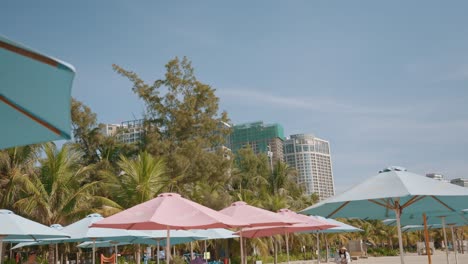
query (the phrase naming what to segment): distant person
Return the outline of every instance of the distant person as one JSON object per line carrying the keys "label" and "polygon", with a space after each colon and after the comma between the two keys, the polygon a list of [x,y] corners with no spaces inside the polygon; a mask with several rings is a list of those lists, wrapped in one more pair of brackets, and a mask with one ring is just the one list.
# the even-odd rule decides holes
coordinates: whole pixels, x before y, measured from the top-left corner
{"label": "distant person", "polygon": [[346,264],[351,263],[351,259],[349,253],[348,253],[346,248],[344,247],[343,247],[339,249],[335,258],[335,263],[340,264]]}
{"label": "distant person", "polygon": [[38,264],[36,260],[36,252],[34,251],[30,251],[28,255],[28,259],[26,263],[29,264]]}

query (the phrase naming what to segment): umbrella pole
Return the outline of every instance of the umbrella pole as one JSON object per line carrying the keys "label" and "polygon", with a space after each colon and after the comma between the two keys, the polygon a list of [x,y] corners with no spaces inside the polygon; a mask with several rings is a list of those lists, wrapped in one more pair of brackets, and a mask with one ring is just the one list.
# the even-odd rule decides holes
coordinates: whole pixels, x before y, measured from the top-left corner
{"label": "umbrella pole", "polygon": [[204,241],[204,259],[207,260],[208,260],[207,256],[207,252],[206,254],[207,250],[207,244],[205,239]]}
{"label": "umbrella pole", "polygon": [[289,264],[290,263],[289,252],[289,241],[288,234],[289,233],[285,232],[286,244],[287,259],[287,263]]}
{"label": "umbrella pole", "polygon": [[445,216],[443,216],[441,217],[442,223],[443,231],[445,247],[447,263],[447,264],[451,263],[449,261],[449,255],[447,239],[445,225]]}
{"label": "umbrella pole", "polygon": [[320,245],[319,234],[318,232],[316,233],[317,239],[317,263],[320,263],[321,259],[320,261]]}
{"label": "umbrella pole", "polygon": [[161,240],[157,239],[157,255],[156,253],[157,257],[157,264],[160,264],[159,256],[160,250],[160,241]]}
{"label": "umbrella pole", "polygon": [[59,257],[58,254],[59,256],[58,251],[58,244],[55,244],[55,264],[57,264],[57,262],[59,261]]}
{"label": "umbrella pole", "polygon": [[118,247],[116,242],[115,247],[115,251],[114,249],[115,257],[115,263],[117,264],[118,262]]}
{"label": "umbrella pole", "polygon": [[275,264],[279,263],[277,261],[277,245],[276,238],[272,236],[272,238],[271,236],[273,244],[274,256],[274,264]]}
{"label": "umbrella pole", "polygon": [[245,264],[244,259],[244,254],[243,243],[242,228],[240,231],[240,246],[241,260],[241,264]]}
{"label": "umbrella pole", "polygon": [[329,253],[329,246],[327,238],[327,234],[325,233],[323,233],[324,239],[325,239],[326,251],[326,260],[325,258],[326,263],[328,263],[330,251]]}
{"label": "umbrella pole", "polygon": [[166,264],[169,264],[170,262],[170,257],[171,259],[170,254],[171,256],[170,247],[170,230],[168,225],[167,228],[167,233],[166,250]]}
{"label": "umbrella pole", "polygon": [[399,202],[396,202],[397,204],[395,211],[397,223],[397,227],[399,243],[400,256],[401,264],[405,264],[404,255],[403,244],[402,239],[401,224],[400,220],[401,214],[400,207],[398,203]]}
{"label": "umbrella pole", "polygon": [[4,263],[3,262],[3,238],[6,236],[0,236],[0,264]]}
{"label": "umbrella pole", "polygon": [[96,264],[95,261],[96,248],[95,241],[97,239],[93,238],[92,237],[93,244],[92,255],[93,253],[92,258],[92,264]]}
{"label": "umbrella pole", "polygon": [[193,257],[193,242],[190,242],[190,260],[191,260],[195,259]]}
{"label": "umbrella pole", "polygon": [[427,226],[427,218],[425,213],[423,213],[424,231],[425,241],[426,253],[428,257],[428,264],[432,264],[431,253],[432,255],[432,250],[429,245],[429,234]]}
{"label": "umbrella pole", "polygon": [[454,233],[453,225],[450,225],[451,232],[452,238],[453,248],[455,256],[455,263],[458,264],[458,260],[457,249],[456,239]]}

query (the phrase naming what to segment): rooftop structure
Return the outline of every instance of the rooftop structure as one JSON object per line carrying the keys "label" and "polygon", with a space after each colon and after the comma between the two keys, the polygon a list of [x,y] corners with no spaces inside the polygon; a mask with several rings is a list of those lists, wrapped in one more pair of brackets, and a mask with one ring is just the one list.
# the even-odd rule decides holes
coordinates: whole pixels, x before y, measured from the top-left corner
{"label": "rooftop structure", "polygon": [[283,161],[283,148],[284,134],[283,127],[278,124],[264,124],[263,121],[234,125],[229,141],[229,145],[232,151],[235,153],[240,149],[249,145],[256,154],[262,153],[269,154],[273,161]]}

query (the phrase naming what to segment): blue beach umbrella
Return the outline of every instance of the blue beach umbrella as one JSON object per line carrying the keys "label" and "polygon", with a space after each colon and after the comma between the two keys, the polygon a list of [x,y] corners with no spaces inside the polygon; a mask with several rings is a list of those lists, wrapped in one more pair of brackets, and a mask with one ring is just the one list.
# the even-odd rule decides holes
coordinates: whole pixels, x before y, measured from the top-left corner
{"label": "blue beach umbrella", "polygon": [[[309,216],[312,218],[320,221],[324,221],[334,225],[336,225],[336,227],[331,228],[327,229],[310,231],[300,232],[303,233],[312,233],[317,234],[317,247],[319,250],[320,246],[318,233],[319,234],[324,234],[325,236],[325,241],[327,241],[327,234],[340,233],[360,232],[362,230],[353,226],[344,223],[330,218],[326,218],[321,216]],[[328,261],[329,252],[328,251],[328,246],[327,248],[327,252],[326,256]]]}
{"label": "blue beach umbrella", "polygon": [[[131,231],[134,232],[138,232],[141,236],[132,238],[116,240],[103,241],[95,242],[86,242],[82,243],[77,247],[86,248],[92,248],[94,244],[96,248],[97,247],[115,247],[115,251],[117,255],[117,247],[124,245],[142,244],[149,245],[157,245],[157,252],[159,253],[159,246],[165,246],[167,242],[167,230],[153,230],[149,231],[143,230],[141,231]],[[171,234],[170,243],[172,245],[182,244],[206,238],[189,231],[181,230],[170,230]],[[157,258],[157,262],[159,263],[159,258]]]}
{"label": "blue beach umbrella", "polygon": [[[225,239],[236,238],[240,237],[236,235],[230,230],[222,228],[214,228],[210,229],[206,229],[190,230],[192,232],[198,235],[206,237],[204,240],[204,251],[207,252],[207,245],[206,240],[219,239]],[[191,247],[191,256],[193,256],[192,244]]]}
{"label": "blue beach umbrella", "polygon": [[[26,246],[56,244],[74,242],[79,242],[92,241],[92,243],[99,241],[113,240],[116,241],[127,241],[140,237],[144,237],[148,236],[139,231],[126,230],[122,229],[102,228],[98,228],[90,227],[93,223],[103,219],[103,217],[99,214],[91,214],[86,217],[76,222],[64,227],[60,231],[70,236],[67,238],[47,239],[43,239],[34,243],[25,243],[16,245],[15,248]],[[93,261],[95,257],[95,248],[93,251]]]}
{"label": "blue beach umbrella", "polygon": [[327,217],[340,218],[338,217],[347,218],[352,217],[364,219],[384,219],[393,218],[397,219],[397,226],[399,241],[401,263],[404,264],[404,256],[401,232],[401,226],[400,222],[401,216],[408,214],[421,215],[426,212],[429,215],[441,215],[454,213],[466,208],[468,200],[468,189],[448,183],[438,181],[419,175],[407,172],[406,169],[398,167],[391,167],[382,171],[377,175],[366,180],[341,194],[332,197],[303,210],[301,213],[313,215],[323,215]]}
{"label": "blue beach umbrella", "polygon": [[329,228],[330,229],[318,230],[314,231],[314,233],[321,233],[325,234],[334,233],[339,233],[358,232],[363,231],[363,230],[353,226],[344,223],[330,218],[326,218],[322,216],[311,216],[311,217],[319,220],[328,222],[334,225],[337,225],[337,227]]}
{"label": "blue beach umbrella", "polygon": [[73,66],[51,57],[44,55],[0,35],[0,118],[5,125],[0,131],[0,150],[10,147],[63,139],[70,139],[71,119],[70,111],[72,82],[75,74]]}
{"label": "blue beach umbrella", "polygon": [[[2,209],[0,209],[0,256],[2,256],[3,241],[7,242],[34,241],[39,239],[50,238],[66,238],[67,234],[25,218],[15,214],[11,211]],[[0,258],[0,263],[1,263],[3,258]]]}

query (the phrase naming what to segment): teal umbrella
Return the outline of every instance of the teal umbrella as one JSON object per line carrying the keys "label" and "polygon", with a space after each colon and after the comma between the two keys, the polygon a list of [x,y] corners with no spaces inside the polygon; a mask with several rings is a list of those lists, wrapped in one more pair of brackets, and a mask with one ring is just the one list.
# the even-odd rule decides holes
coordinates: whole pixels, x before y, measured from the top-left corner
{"label": "teal umbrella", "polygon": [[[319,234],[324,234],[326,243],[328,243],[327,236],[327,234],[340,233],[360,232],[362,230],[353,226],[344,223],[330,218],[326,218],[321,216],[310,216],[311,218],[327,222],[337,226],[328,229],[318,230],[309,231],[301,232],[302,233],[315,233],[317,237],[317,248],[320,249],[319,236]],[[326,256],[328,262],[329,251],[328,247],[328,245],[326,248]]]}
{"label": "teal umbrella", "polygon": [[[3,242],[7,242],[34,241],[39,239],[50,238],[64,238],[68,237],[66,234],[57,230],[38,223],[17,215],[12,212],[8,210],[0,209],[0,257],[2,254]],[[0,263],[1,263],[3,258],[0,258]]]}
{"label": "teal umbrella", "polygon": [[319,230],[304,232],[305,233],[309,233],[307,232],[314,233],[321,233],[325,234],[334,233],[340,233],[357,232],[364,231],[358,228],[344,223],[330,218],[326,218],[321,216],[311,216],[312,218],[328,222],[334,225],[337,225],[337,227],[333,227],[328,229]]}
{"label": "teal umbrella", "polygon": [[72,82],[75,74],[73,66],[51,57],[42,54],[4,37],[0,35],[0,118],[3,124],[0,134],[0,149],[11,147],[61,139],[70,139],[71,120],[70,111]]}
{"label": "teal umbrella", "polygon": [[435,216],[440,216],[457,212],[467,207],[468,195],[468,189],[448,183],[438,181],[419,175],[407,172],[406,169],[398,167],[391,167],[382,171],[377,175],[366,180],[341,194],[332,197],[303,210],[301,213],[315,215],[323,215],[327,217],[339,218],[340,217],[347,218],[352,217],[364,219],[378,219],[382,220],[394,217],[397,221],[401,263],[404,264],[404,256],[401,232],[400,216],[408,214],[421,215],[424,213]]}
{"label": "teal umbrella", "polygon": [[[93,246],[98,247],[115,247],[115,251],[117,254],[117,247],[123,245],[137,244],[156,245],[157,247],[157,251],[159,254],[159,247],[167,245],[167,231],[159,230],[154,230],[148,231],[142,230],[144,231],[135,231],[143,236],[126,239],[104,241],[94,242],[86,242],[82,243],[77,247],[86,248],[92,248]],[[170,244],[173,245],[186,243],[202,239],[206,239],[206,237],[201,236],[192,232],[183,230],[170,230],[171,233]],[[157,258],[157,263],[159,263],[159,258]]]}
{"label": "teal umbrella", "polygon": [[[15,248],[26,246],[54,244],[73,242],[77,242],[92,241],[92,243],[99,241],[113,240],[116,241],[127,241],[141,237],[145,237],[148,235],[138,231],[108,228],[99,228],[89,227],[94,223],[104,218],[99,214],[91,214],[86,217],[65,227],[60,231],[70,236],[69,238],[47,239],[43,239],[34,243],[21,243],[15,246]],[[93,261],[95,257],[95,250],[93,250]]]}

